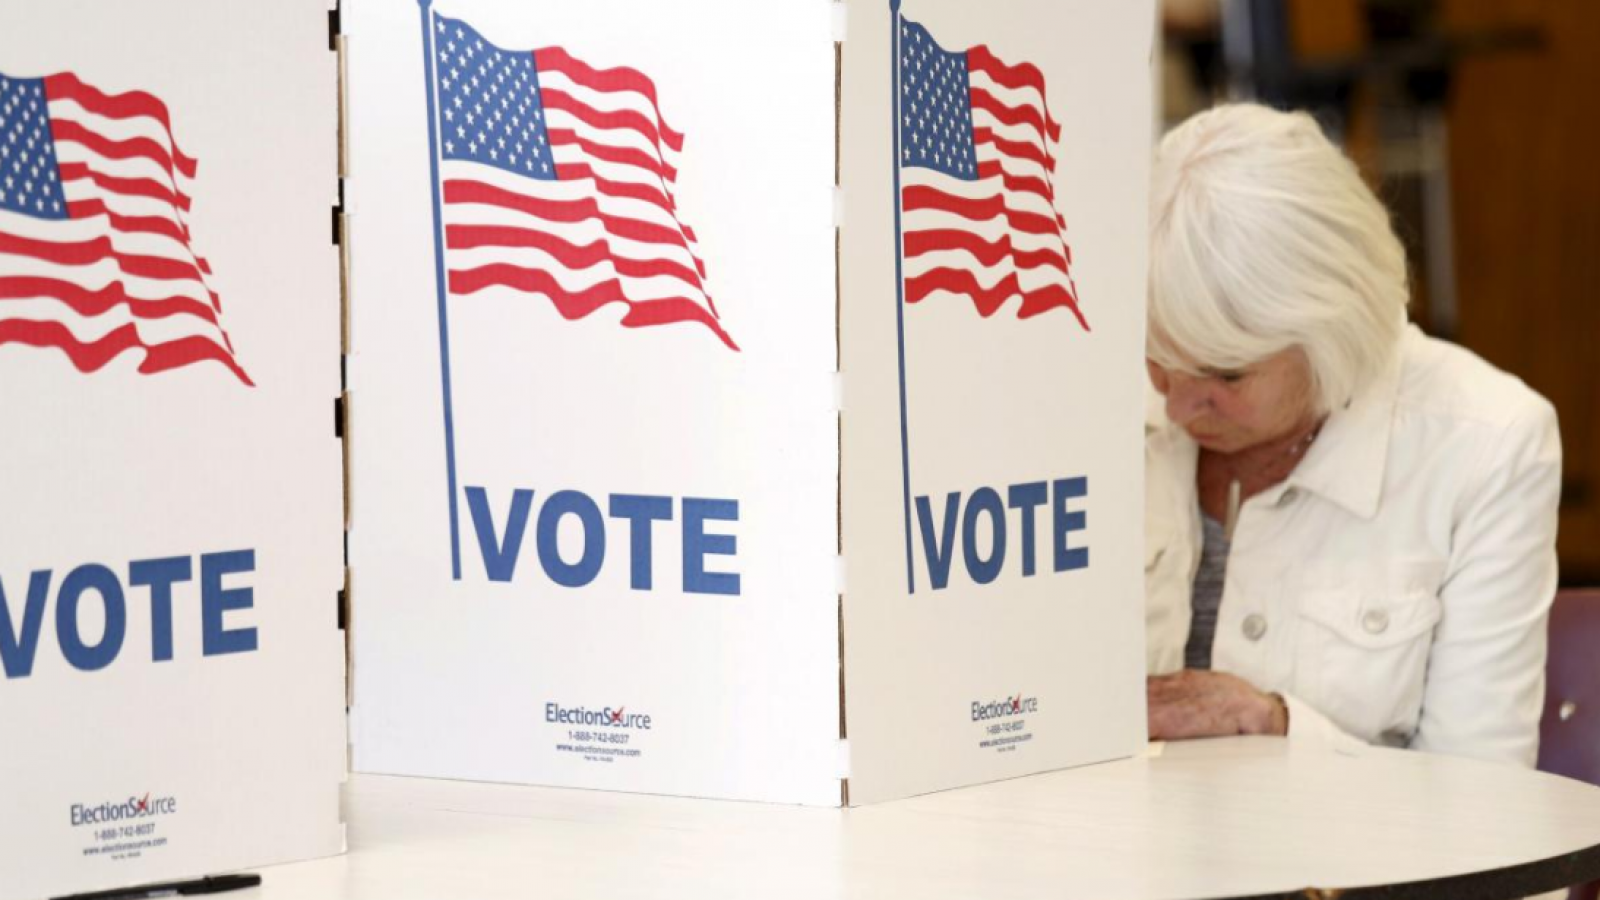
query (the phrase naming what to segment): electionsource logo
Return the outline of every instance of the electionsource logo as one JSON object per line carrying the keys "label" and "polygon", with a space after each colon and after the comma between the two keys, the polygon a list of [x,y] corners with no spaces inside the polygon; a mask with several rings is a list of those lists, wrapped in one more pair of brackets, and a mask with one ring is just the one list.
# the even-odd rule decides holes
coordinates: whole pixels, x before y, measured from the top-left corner
{"label": "electionsource logo", "polygon": [[564,707],[557,703],[550,702],[545,704],[545,719],[547,723],[597,727],[648,730],[652,728],[650,715],[626,711],[626,707],[592,709],[585,707]]}
{"label": "electionsource logo", "polygon": [[974,722],[1026,714],[1037,712],[1039,701],[1037,697],[1027,697],[1024,692],[1019,692],[1016,696],[989,702],[975,701],[971,703],[971,717]]}
{"label": "electionsource logo", "polygon": [[175,797],[153,797],[148,791],[143,797],[131,796],[123,802],[109,801],[97,805],[75,804],[71,807],[71,823],[73,827],[102,824],[127,820],[148,818],[177,813],[177,801]]}

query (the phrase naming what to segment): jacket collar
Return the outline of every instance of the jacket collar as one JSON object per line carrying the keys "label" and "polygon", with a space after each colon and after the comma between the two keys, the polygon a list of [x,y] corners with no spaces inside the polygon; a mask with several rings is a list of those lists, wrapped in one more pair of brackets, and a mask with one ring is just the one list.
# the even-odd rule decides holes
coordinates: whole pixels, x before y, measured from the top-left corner
{"label": "jacket collar", "polygon": [[1388,364],[1352,401],[1330,415],[1306,456],[1286,480],[1262,495],[1274,503],[1291,487],[1321,496],[1365,520],[1376,515],[1381,501],[1401,376],[1400,353],[1397,347]]}
{"label": "jacket collar", "polygon": [[[1313,493],[1364,519],[1371,519],[1379,509],[1400,386],[1403,351],[1398,346],[1387,365],[1351,402],[1330,414],[1315,442],[1288,478],[1257,496],[1260,503],[1277,504],[1290,489]],[[1151,390],[1147,404],[1146,439],[1158,439],[1170,445],[1192,485],[1199,448],[1182,429],[1166,418],[1160,396]],[[1410,333],[1401,338],[1402,346],[1410,339]]]}

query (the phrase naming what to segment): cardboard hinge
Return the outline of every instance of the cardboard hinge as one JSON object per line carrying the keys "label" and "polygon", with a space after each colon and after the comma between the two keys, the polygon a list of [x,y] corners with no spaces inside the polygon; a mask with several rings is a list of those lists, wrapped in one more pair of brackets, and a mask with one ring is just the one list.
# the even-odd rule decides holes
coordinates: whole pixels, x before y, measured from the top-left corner
{"label": "cardboard hinge", "polygon": [[346,389],[338,400],[339,420],[339,436],[342,442],[342,468],[344,491],[344,527],[347,532],[352,522],[352,483],[351,479],[352,469],[352,423],[351,392]]}
{"label": "cardboard hinge", "polygon": [[348,135],[348,37],[340,33],[335,40],[333,45],[336,55],[337,84],[336,89],[337,113],[337,152],[339,177],[343,178],[349,176]]}
{"label": "cardboard hinge", "polygon": [[843,603],[843,597],[841,594],[838,598],[837,617],[839,680],[838,728],[839,742],[846,743],[848,736],[847,697],[845,679],[845,641]]}
{"label": "cardboard hinge", "polygon": [[[850,747],[847,726],[848,721],[846,702],[844,609],[842,588],[837,598],[837,620],[839,675],[839,738],[835,744],[835,772],[840,781],[841,806],[850,807],[849,781],[851,766]],[[843,573],[843,557],[839,555],[836,571]]]}
{"label": "cardboard hinge", "polygon": [[834,51],[834,102],[834,182],[836,186],[840,184],[842,175],[843,141],[842,117],[843,107],[843,64],[844,56],[842,43],[835,42],[833,47]]}
{"label": "cardboard hinge", "polygon": [[328,24],[328,34],[329,50],[334,52],[337,48],[337,41],[342,33],[340,4],[336,3],[333,9],[329,10],[327,14]]}
{"label": "cardboard hinge", "polygon": [[341,626],[344,630],[345,658],[345,704],[347,712],[353,704],[354,673],[353,602],[353,572],[347,564],[344,569],[344,584],[339,593],[340,603]]}
{"label": "cardboard hinge", "polygon": [[342,213],[343,193],[343,180],[340,184],[341,206],[339,218],[339,229],[341,236],[339,243],[339,287],[340,307],[341,353],[347,355],[351,352],[352,318],[351,263],[352,251],[351,216]]}
{"label": "cardboard hinge", "polygon": [[848,5],[840,0],[836,0],[832,5],[832,33],[834,42],[841,43],[847,41],[848,23]]}
{"label": "cardboard hinge", "polygon": [[349,177],[348,128],[348,49],[347,36],[342,33],[339,4],[329,13],[330,31],[330,47],[336,54],[336,123],[337,193],[338,200],[335,212],[335,242],[339,248],[339,270],[341,353],[350,353],[352,312],[351,267],[352,245],[351,218],[346,205],[345,180]]}
{"label": "cardboard hinge", "polygon": [[348,568],[346,566],[344,584],[337,592],[337,612],[336,616],[338,629],[342,631],[348,630],[348,589],[349,579]]}

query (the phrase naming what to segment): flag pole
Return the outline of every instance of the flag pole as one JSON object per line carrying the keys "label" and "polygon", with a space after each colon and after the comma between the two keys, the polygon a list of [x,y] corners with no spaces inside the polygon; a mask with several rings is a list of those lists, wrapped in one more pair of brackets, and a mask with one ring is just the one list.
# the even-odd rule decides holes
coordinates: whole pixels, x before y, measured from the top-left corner
{"label": "flag pole", "polygon": [[900,0],[889,0],[891,15],[891,80],[894,114],[892,123],[894,156],[892,164],[894,195],[896,301],[899,383],[900,425],[905,547],[908,593],[915,594],[915,588],[910,485],[904,308],[902,205],[901,90],[900,80],[901,64],[900,45],[901,33]]}
{"label": "flag pole", "polygon": [[437,118],[435,58],[431,7],[433,0],[419,0],[423,35],[424,73],[427,103],[435,254],[435,268],[441,368],[446,465],[449,496],[449,524],[453,580],[460,581],[462,577],[457,481],[453,426],[453,399],[451,383],[450,349],[447,298],[448,294],[445,274],[440,171],[440,155]]}

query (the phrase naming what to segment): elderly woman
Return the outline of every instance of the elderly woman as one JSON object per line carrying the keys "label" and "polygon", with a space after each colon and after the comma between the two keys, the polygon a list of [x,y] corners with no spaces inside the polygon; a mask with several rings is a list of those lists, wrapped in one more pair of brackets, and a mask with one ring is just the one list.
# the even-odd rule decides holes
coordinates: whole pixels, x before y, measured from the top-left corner
{"label": "elderly woman", "polygon": [[1241,104],[1199,114],[1168,135],[1159,149],[1153,182],[1148,357],[1149,378],[1165,403],[1153,403],[1147,434],[1146,556],[1149,725],[1155,740],[1264,732],[1312,742],[1359,741],[1533,764],[1542,702],[1547,613],[1556,584],[1555,538],[1561,455],[1553,407],[1524,385],[1461,348],[1428,338],[1407,322],[1408,283],[1405,256],[1382,205],[1310,117]]}

